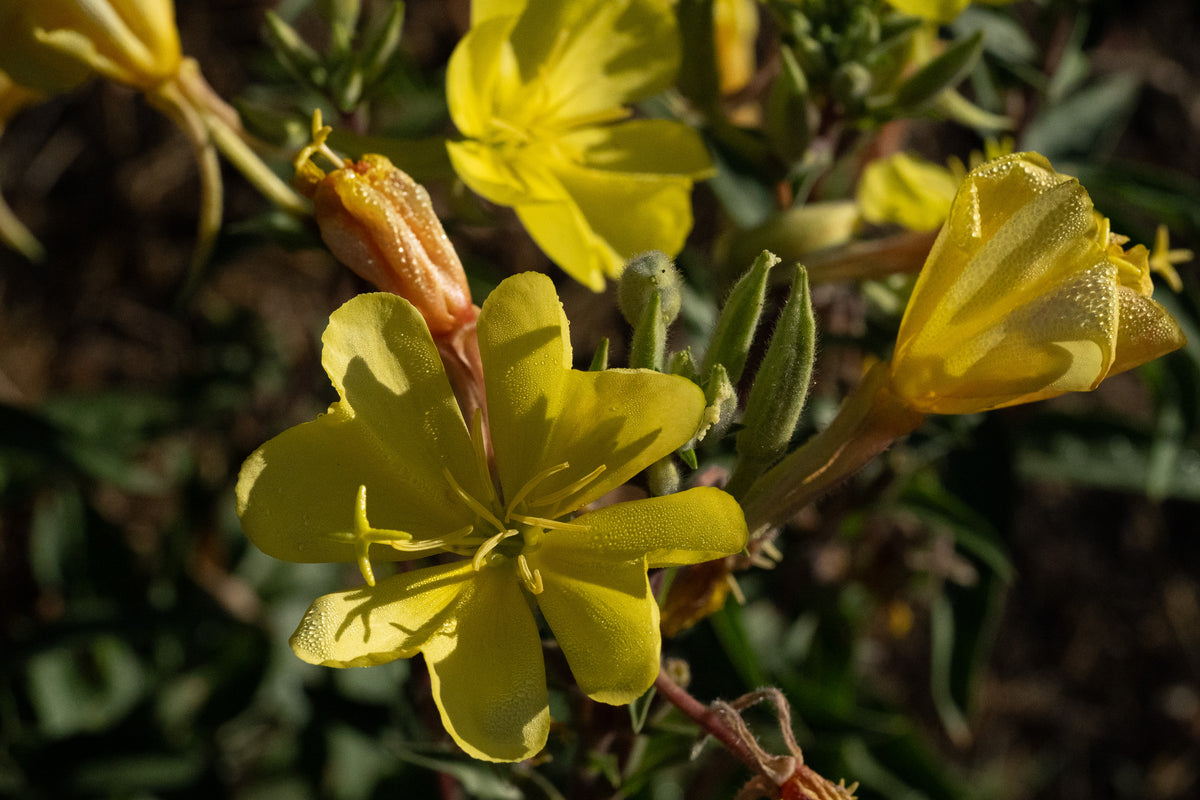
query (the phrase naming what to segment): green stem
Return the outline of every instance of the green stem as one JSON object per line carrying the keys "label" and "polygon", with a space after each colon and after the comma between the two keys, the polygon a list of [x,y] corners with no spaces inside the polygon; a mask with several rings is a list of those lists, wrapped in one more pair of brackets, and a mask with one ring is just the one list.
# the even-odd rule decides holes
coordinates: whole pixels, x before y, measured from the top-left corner
{"label": "green stem", "polygon": [[923,414],[910,408],[892,392],[890,384],[890,362],[879,362],[871,368],[857,387],[846,399],[832,423],[790,454],[751,485],[742,503],[751,532],[783,524],[793,515],[859,469],[899,438],[915,430],[924,418]]}

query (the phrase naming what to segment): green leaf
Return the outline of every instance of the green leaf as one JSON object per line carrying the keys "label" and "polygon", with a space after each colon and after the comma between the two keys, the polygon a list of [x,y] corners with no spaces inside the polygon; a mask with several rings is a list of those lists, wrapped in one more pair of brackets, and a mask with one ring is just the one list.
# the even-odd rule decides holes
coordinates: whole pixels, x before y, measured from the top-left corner
{"label": "green leaf", "polygon": [[920,110],[935,99],[944,90],[956,86],[971,70],[983,52],[983,33],[977,34],[956,42],[941,54],[924,65],[897,90],[892,106],[894,115],[910,115]]}
{"label": "green leaf", "polygon": [[1137,78],[1127,73],[1116,73],[1110,77],[1073,95],[1054,105],[1046,105],[1040,114],[1032,120],[1025,130],[1020,143],[1020,149],[1037,151],[1054,162],[1079,157],[1093,160],[1114,147],[1135,107],[1140,85]]}

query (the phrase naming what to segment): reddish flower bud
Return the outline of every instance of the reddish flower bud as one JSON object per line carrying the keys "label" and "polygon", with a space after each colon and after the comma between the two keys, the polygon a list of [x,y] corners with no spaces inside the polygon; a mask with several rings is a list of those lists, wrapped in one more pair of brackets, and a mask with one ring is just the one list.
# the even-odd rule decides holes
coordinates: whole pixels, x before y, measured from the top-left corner
{"label": "reddish flower bud", "polygon": [[319,130],[315,142],[297,157],[297,187],[314,201],[314,213],[324,241],[338,260],[380,289],[404,297],[420,311],[435,338],[452,332],[475,319],[476,315],[463,267],[436,214],[426,190],[382,155],[367,154],[359,162],[337,160],[343,166],[327,174],[307,159],[316,151],[336,159],[324,143],[328,129]]}

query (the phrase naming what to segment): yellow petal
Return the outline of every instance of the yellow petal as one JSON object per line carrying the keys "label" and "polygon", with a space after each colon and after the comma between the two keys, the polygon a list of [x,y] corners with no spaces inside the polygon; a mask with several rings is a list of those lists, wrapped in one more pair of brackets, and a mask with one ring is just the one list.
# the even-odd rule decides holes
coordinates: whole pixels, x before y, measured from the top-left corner
{"label": "yellow petal", "polygon": [[733,497],[721,490],[709,487],[699,487],[670,495],[606,506],[578,517],[573,521],[588,528],[588,532],[556,531],[551,538],[557,546],[596,551],[617,560],[645,557],[650,568],[694,564],[737,553],[746,546],[748,532],[742,510]]}
{"label": "yellow petal", "polygon": [[[372,527],[405,531],[416,536],[441,536],[471,523],[474,517],[443,476],[442,468],[449,470],[461,486],[479,496],[484,495],[467,432],[435,348],[420,315],[407,301],[390,294],[367,294],[353,298],[332,315],[324,339],[323,363],[342,399],[318,420],[290,429],[261,446],[244,464],[237,486],[238,508],[246,534],[268,555],[299,562],[349,561],[355,558],[353,546],[333,536],[353,531],[358,487],[367,486],[367,516]],[[387,559],[395,551],[375,544],[370,557]]]}
{"label": "yellow petal", "polygon": [[673,11],[667,3],[650,0],[587,0],[565,3],[554,0],[529,0],[510,37],[526,82],[536,79],[544,86],[544,97],[559,124],[575,118],[586,118],[648,96],[669,87],[678,68],[680,53],[679,35]]}
{"label": "yellow petal", "polygon": [[628,704],[648,690],[659,670],[660,654],[659,609],[650,591],[644,557],[618,562],[602,551],[560,546],[557,532],[529,557],[530,566],[540,571],[544,588],[536,601],[567,660],[577,684],[593,700],[616,705]]}
{"label": "yellow petal", "polygon": [[936,229],[945,221],[958,186],[958,181],[950,170],[906,153],[899,153],[889,158],[873,161],[865,168],[857,190],[857,199],[864,218],[874,224],[895,223],[914,231],[930,231]]}
{"label": "yellow petal", "polygon": [[517,761],[532,757],[546,744],[550,722],[542,648],[536,625],[510,561],[500,565],[490,565],[475,574],[458,599],[452,620],[422,647],[430,673],[433,694],[445,727],[461,748],[475,758],[493,761]]}
{"label": "yellow petal", "polygon": [[697,430],[705,403],[701,389],[683,378],[642,370],[578,371],[571,369],[571,352],[566,319],[549,277],[528,272],[505,280],[484,302],[478,325],[492,436],[498,471],[506,498],[511,498],[547,468],[566,463],[570,468],[542,480],[530,496],[532,501],[566,488],[603,468],[599,475],[536,512],[538,516],[556,518],[595,499],[685,443]]}
{"label": "yellow petal", "polygon": [[399,574],[381,581],[374,588],[366,586],[322,596],[311,605],[289,642],[297,656],[308,663],[337,667],[370,666],[413,656],[448,623],[459,598],[469,587],[476,574],[468,561]]}
{"label": "yellow petal", "polygon": [[467,137],[478,138],[487,136],[491,131],[498,101],[502,96],[502,92],[519,81],[516,62],[507,41],[516,18],[500,16],[485,19],[470,29],[453,52],[447,68],[446,83],[447,100],[451,117],[459,131]]}
{"label": "yellow petal", "polygon": [[1153,360],[1182,347],[1186,344],[1186,337],[1174,317],[1156,301],[1122,286],[1118,293],[1120,319],[1116,347],[1116,358],[1105,377],[1114,375]]}

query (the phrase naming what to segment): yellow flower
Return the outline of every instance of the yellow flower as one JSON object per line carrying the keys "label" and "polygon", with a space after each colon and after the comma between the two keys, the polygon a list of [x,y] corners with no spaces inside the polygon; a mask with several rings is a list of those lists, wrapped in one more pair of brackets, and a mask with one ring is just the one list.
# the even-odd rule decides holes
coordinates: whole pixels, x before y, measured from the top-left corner
{"label": "yellow flower", "polygon": [[1088,195],[1075,179],[1055,172],[1047,160],[1034,152],[1003,157],[981,165],[968,173],[915,286],[902,321],[891,365],[891,387],[907,406],[925,413],[968,413],[1044,399],[1067,392],[1093,390],[1103,379],[1180,348],[1186,341],[1176,321],[1153,299],[1145,248],[1124,251],[1108,234],[1107,221],[1095,213]]}
{"label": "yellow flower", "polygon": [[[938,23],[948,23],[952,21],[970,4],[972,0],[888,0],[888,4],[905,13]],[[982,0],[987,5],[1005,5],[1010,4],[1016,0]]]}
{"label": "yellow flower", "polygon": [[307,205],[260,160],[246,141],[237,112],[208,87],[195,60],[182,56],[172,0],[0,0],[0,25],[7,37],[0,49],[0,68],[27,87],[51,94],[67,91],[95,74],[144,92],[146,99],[179,126],[191,142],[200,172],[201,202],[194,266],[205,261],[221,224],[223,188],[217,151],[224,153],[260,191],[279,206],[293,213],[307,213]]}
{"label": "yellow flower", "polygon": [[5,46],[0,49],[0,66],[19,82],[49,93],[57,93],[72,88],[94,72],[121,83],[144,90],[150,89],[178,74],[182,58],[172,0],[0,0],[0,22],[7,35]]}
{"label": "yellow flower", "polygon": [[617,277],[628,257],[653,248],[677,255],[692,225],[690,191],[694,180],[708,175],[712,166],[699,135],[682,124],[660,119],[628,120],[628,104],[661,91],[671,84],[679,64],[679,39],[672,10],[665,0],[584,0],[567,4],[545,0],[473,3],[472,27],[453,53],[446,77],[450,113],[464,140],[447,144],[454,170],[471,189],[495,203],[513,207],[529,233],[547,255],[576,280],[599,292],[607,279]]}
{"label": "yellow flower", "polygon": [[[45,254],[41,245],[33,235],[21,222],[0,195],[0,240],[9,247],[21,253],[31,261],[40,261]],[[0,136],[11,118],[24,108],[40,101],[42,97],[41,93],[23,86],[15,82],[4,72],[0,70]]]}
{"label": "yellow flower", "polygon": [[[479,414],[467,430],[427,329],[415,307],[393,294],[360,295],[334,313],[324,337],[323,363],[340,396],[325,415],[271,439],[247,460],[237,484],[238,507],[246,533],[268,555],[299,562],[357,561],[369,586],[320,597],[311,607],[291,640],[294,651],[306,661],[333,666],[363,666],[424,654],[445,728],[467,753],[490,761],[532,757],[546,742],[549,720],[541,644],[532,604],[547,622],[582,690],[596,701],[628,704],[652,685],[660,664],[659,610],[650,591],[646,568],[695,563],[739,551],[748,539],[742,511],[728,494],[708,487],[586,511],[588,505],[690,439],[705,408],[702,391],[682,378],[641,370],[573,371],[567,324],[549,277],[530,273],[504,280],[485,302],[478,321],[496,478],[492,477]],[[371,561],[411,559],[439,553],[450,561],[375,581]]]}
{"label": "yellow flower", "polygon": [[887,158],[874,160],[865,168],[857,189],[857,200],[863,218],[874,224],[894,223],[915,231],[927,231],[936,229],[945,221],[959,184],[959,178],[949,169],[902,151]]}

